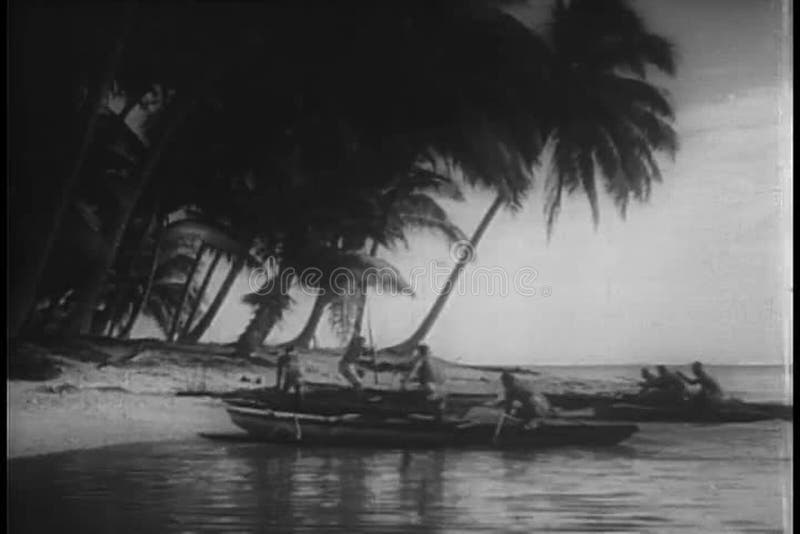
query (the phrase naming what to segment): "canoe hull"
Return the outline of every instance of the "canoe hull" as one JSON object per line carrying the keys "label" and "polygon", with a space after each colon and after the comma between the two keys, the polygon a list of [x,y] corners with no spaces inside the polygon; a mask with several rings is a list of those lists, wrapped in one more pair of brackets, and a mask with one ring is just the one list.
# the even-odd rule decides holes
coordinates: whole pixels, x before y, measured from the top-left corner
{"label": "canoe hull", "polygon": [[679,422],[702,423],[740,423],[761,421],[775,419],[774,415],[756,410],[740,409],[698,410],[688,407],[680,407],[670,408],[621,403],[595,407],[595,418],[599,420],[614,421],[645,422]]}
{"label": "canoe hull", "polygon": [[534,428],[522,428],[509,425],[497,434],[495,425],[481,424],[461,426],[431,421],[414,421],[366,419],[357,415],[352,418],[316,416],[233,406],[228,406],[227,410],[234,424],[246,431],[254,440],[283,443],[404,448],[419,447],[431,448],[446,447],[484,447],[533,449],[572,446],[612,446],[624,441],[639,429],[634,425],[609,424],[605,425],[549,422]]}

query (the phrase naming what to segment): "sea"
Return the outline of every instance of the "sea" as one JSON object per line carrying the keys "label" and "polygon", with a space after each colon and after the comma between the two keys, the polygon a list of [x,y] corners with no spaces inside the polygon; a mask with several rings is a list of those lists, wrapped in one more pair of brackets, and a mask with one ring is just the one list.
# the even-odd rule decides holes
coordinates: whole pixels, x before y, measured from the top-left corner
{"label": "sea", "polygon": [[[484,532],[544,532],[765,533],[792,532],[792,421],[767,421],[743,424],[641,424],[639,433],[619,446],[602,449],[567,448],[541,451],[352,449],[301,447],[210,441],[199,438],[185,441],[118,446],[9,460],[9,532],[149,533],[232,532],[414,532],[437,533]],[[782,401],[793,398],[782,368],[754,367],[711,368],[728,392],[747,400]],[[601,378],[615,383],[635,379],[639,366],[536,369],[584,381]]]}

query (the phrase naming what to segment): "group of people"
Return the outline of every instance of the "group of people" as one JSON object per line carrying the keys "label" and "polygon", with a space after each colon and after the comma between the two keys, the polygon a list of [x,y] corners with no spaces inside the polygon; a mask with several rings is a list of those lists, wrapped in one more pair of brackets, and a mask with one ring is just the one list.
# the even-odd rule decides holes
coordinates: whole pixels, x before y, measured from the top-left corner
{"label": "group of people", "polygon": [[[425,395],[425,399],[434,406],[436,417],[441,418],[446,407],[445,374],[441,366],[431,356],[429,346],[420,343],[415,349],[409,368],[400,381],[401,389],[405,390],[409,385],[413,385]],[[505,407],[505,413],[523,422],[527,422],[538,417],[546,417],[554,413],[546,399],[518,381],[511,373],[504,371],[500,377],[503,392],[500,399],[494,405]],[[288,394],[293,392],[298,402],[302,399],[304,384],[299,357],[292,346],[286,346],[278,361],[277,379],[276,388],[282,392]],[[357,335],[350,343],[337,364],[339,373],[357,394],[362,395],[363,385],[357,369],[358,360],[367,352],[366,339]]]}
{"label": "group of people", "polygon": [[[706,370],[701,362],[694,362],[691,367],[694,377],[689,377],[678,371],[672,371],[663,365],[656,366],[656,374],[646,368],[642,369],[639,396],[642,400],[660,403],[693,400],[704,405],[712,404],[723,399],[723,392],[719,384]],[[406,389],[409,384],[415,384],[417,389],[423,392],[427,401],[433,404],[438,417],[442,416],[446,403],[445,384],[446,378],[440,365],[431,357],[428,345],[420,344],[414,352],[410,368],[401,380],[401,388]],[[544,418],[556,413],[543,395],[537,394],[508,371],[503,371],[500,376],[502,396],[494,405],[504,407],[505,412],[525,424],[535,418]],[[299,357],[292,346],[287,346],[278,361],[277,383],[276,388],[287,394],[293,391],[298,403],[302,397],[304,384]],[[366,340],[358,335],[352,340],[339,361],[338,372],[359,396],[363,393],[363,385],[357,369],[358,360],[366,353]],[[699,390],[693,393],[688,386],[699,386]]]}
{"label": "group of people", "polygon": [[[420,344],[416,349],[411,363],[411,367],[401,381],[403,389],[411,382],[416,382],[430,400],[445,402],[442,390],[445,380],[443,371],[430,357],[428,345]],[[304,384],[299,357],[293,346],[285,346],[283,354],[279,357],[276,379],[276,388],[285,393],[293,392],[298,396],[302,396]],[[360,394],[363,390],[363,385],[357,369],[358,360],[367,352],[365,339],[357,335],[350,343],[340,359],[338,365],[338,372],[351,387]]]}
{"label": "group of people", "polygon": [[[678,371],[672,372],[663,365],[656,366],[656,375],[648,369],[643,367],[641,374],[643,381],[639,383],[640,387],[639,396],[644,399],[671,402],[693,399],[703,403],[712,403],[723,399],[723,392],[719,384],[706,370],[701,362],[694,362],[691,367],[694,378],[689,377]],[[693,394],[689,389],[689,385],[699,386],[699,391]]]}

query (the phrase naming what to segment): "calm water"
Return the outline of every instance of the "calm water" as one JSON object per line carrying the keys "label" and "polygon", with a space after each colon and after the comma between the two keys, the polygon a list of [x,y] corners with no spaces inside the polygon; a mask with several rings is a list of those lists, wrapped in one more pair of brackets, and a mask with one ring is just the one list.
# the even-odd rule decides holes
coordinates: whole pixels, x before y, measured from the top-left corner
{"label": "calm water", "polygon": [[318,449],[203,441],[115,447],[9,461],[11,532],[307,532],[471,532],[784,532],[784,510],[790,510],[791,453],[787,446],[792,424],[779,421],[737,425],[642,425],[642,432],[622,446],[604,450],[566,449],[533,453],[486,451],[417,451]]}

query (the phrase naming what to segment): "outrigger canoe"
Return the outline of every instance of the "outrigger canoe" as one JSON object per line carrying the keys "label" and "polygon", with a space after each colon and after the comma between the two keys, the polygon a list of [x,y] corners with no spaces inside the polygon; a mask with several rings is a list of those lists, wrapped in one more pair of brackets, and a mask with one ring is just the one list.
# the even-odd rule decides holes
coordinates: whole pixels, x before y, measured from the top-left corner
{"label": "outrigger canoe", "polygon": [[503,418],[496,424],[456,420],[437,421],[427,417],[379,418],[356,414],[330,416],[282,411],[233,405],[229,404],[226,408],[234,424],[246,431],[253,440],[282,443],[360,446],[386,446],[394,448],[428,447],[488,447],[533,449],[572,446],[611,446],[620,443],[639,430],[635,424],[591,424],[553,420],[532,425],[521,425],[512,421],[504,423]]}
{"label": "outrigger canoe", "polygon": [[793,413],[792,407],[766,404],[758,405],[747,404],[740,401],[729,401],[713,407],[702,408],[691,402],[687,402],[671,405],[653,405],[621,402],[604,405],[598,405],[594,407],[595,419],[611,421],[649,422],[680,422],[703,423],[743,423],[779,419],[791,421]]}

